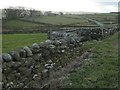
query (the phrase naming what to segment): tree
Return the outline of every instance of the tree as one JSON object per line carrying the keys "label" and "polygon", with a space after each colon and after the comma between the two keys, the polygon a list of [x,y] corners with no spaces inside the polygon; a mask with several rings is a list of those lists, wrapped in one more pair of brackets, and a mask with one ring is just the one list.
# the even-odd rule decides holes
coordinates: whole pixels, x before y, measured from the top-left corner
{"label": "tree", "polygon": [[34,9],[29,9],[31,10],[26,9],[23,7],[8,7],[10,8],[3,9],[4,13],[4,15],[5,15],[7,19],[14,19],[27,16],[33,17],[31,16],[38,16],[42,15],[42,12],[41,11],[37,11]]}
{"label": "tree", "polygon": [[5,14],[7,19],[15,19],[21,17],[21,15],[24,10],[24,8],[18,7],[16,8],[12,7],[8,7],[10,8],[3,9],[3,10]]}

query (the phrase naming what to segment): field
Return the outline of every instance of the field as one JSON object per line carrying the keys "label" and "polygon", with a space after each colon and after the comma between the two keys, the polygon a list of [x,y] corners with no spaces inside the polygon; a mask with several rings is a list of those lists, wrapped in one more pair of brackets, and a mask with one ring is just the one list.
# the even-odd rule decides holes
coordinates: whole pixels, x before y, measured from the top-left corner
{"label": "field", "polygon": [[105,23],[103,22],[110,22],[117,23],[118,19],[118,15],[116,14],[109,14],[105,13],[107,14],[103,13],[105,14],[88,14],[84,16],[88,17],[92,19],[96,19],[95,20]]}
{"label": "field", "polygon": [[66,87],[79,88],[117,88],[118,86],[118,70],[119,72],[118,63],[118,36],[116,33],[115,35],[111,37],[99,42],[95,41],[86,42],[85,45],[85,47],[89,48],[93,48],[92,53],[92,54],[91,58],[87,61],[75,72],[70,74],[68,79],[67,79],[69,83]]}
{"label": "field", "polygon": [[[114,88],[118,87],[118,41],[118,34],[116,34],[112,36],[100,41],[93,40],[89,41],[83,42],[84,43],[83,47],[87,49],[90,49],[91,47],[92,53],[91,57],[86,60],[83,64],[79,66],[77,70],[72,72],[67,73],[67,78],[65,78],[65,83],[66,84],[62,83],[63,87],[76,88]],[[87,17],[105,24],[111,22],[113,22],[109,25],[117,24],[117,15],[115,14],[87,14],[85,15],[73,15],[53,16],[48,16],[32,17],[28,17],[22,18],[15,20],[3,20],[3,32],[5,28],[6,29],[10,31],[13,30],[24,30],[28,33],[26,34],[6,34],[0,35],[0,38],[2,35],[2,52],[4,53],[8,53],[15,50],[19,49],[25,46],[27,46],[32,47],[30,46],[34,43],[39,43],[46,40],[47,38],[47,33],[36,33],[28,34],[30,33],[26,30],[30,30],[34,31],[35,29],[38,30],[43,30],[43,27],[46,27],[51,29],[52,30],[53,30],[52,27],[57,26],[67,25],[80,26],[95,25],[97,24],[85,18]],[[73,55],[69,55],[74,58],[73,61],[75,60],[76,53]],[[54,55],[56,59],[59,58]],[[61,56],[63,54],[59,54],[61,58]],[[51,27],[48,25],[52,25]],[[65,77],[61,77],[61,79]],[[76,50],[80,51],[79,49]],[[60,80],[59,84],[61,82]]]}
{"label": "field", "polygon": [[3,33],[31,33],[35,32],[33,33],[40,32],[46,32],[52,29],[53,30],[58,30],[59,28],[68,27],[83,27],[87,26],[94,27],[99,26],[96,23],[89,20],[87,18],[93,19],[98,21],[104,24],[108,27],[115,26],[117,26],[117,14],[85,14],[83,15],[69,15],[53,16],[40,16],[28,17],[20,18],[16,20],[3,20],[2,24],[3,26]]}
{"label": "field", "polygon": [[47,39],[47,34],[43,33],[40,33],[36,34],[8,34],[2,35],[2,51],[3,53],[8,52],[15,50],[19,48],[21,48],[25,46],[30,46],[34,43],[39,43]]}
{"label": "field", "polygon": [[[70,24],[74,26],[91,25],[97,25],[93,22],[91,22],[84,18],[86,17],[94,19],[99,21],[103,23],[107,22],[111,22],[115,24],[117,24],[117,14],[87,14],[83,15],[70,15],[54,16],[46,16],[34,17],[30,17],[20,18],[24,20],[23,21],[21,20],[3,20],[3,32],[5,31],[14,33],[14,31],[17,32],[15,31],[19,31],[23,30],[21,31],[25,33],[32,31],[30,32],[35,32],[36,29],[36,32],[40,32],[42,30],[44,31],[43,27],[45,27],[45,31],[47,27],[48,28],[52,28],[45,25],[48,24],[53,24],[53,28],[55,24],[56,25],[59,25]],[[15,34],[13,35],[3,35],[3,52],[6,52],[14,49],[11,48],[16,48],[16,46],[19,47],[19,45],[16,45],[14,44],[10,46],[9,45],[10,42],[13,43],[11,42],[15,43],[18,39],[19,43],[17,44],[21,43],[21,39],[26,40],[31,37],[31,35],[34,36],[32,34],[28,35],[27,33],[26,36],[25,34],[20,35],[22,34]],[[40,36],[38,34],[34,35],[37,38],[41,38],[36,36]],[[15,40],[12,38],[16,37]],[[40,24],[42,23],[47,23],[45,24]],[[25,37],[24,36],[24,39],[22,35],[24,35]],[[111,26],[114,24],[110,25],[112,24],[109,25]],[[35,23],[38,22],[40,23]],[[25,45],[24,43],[23,45]],[[25,20],[27,21],[24,21]],[[40,31],[37,31],[38,30]],[[42,41],[42,38],[41,39]]]}
{"label": "field", "polygon": [[22,30],[26,29],[29,30],[30,29],[34,29],[44,26],[43,24],[37,24],[33,22],[22,21],[18,20],[3,20],[3,28],[8,29],[24,29]]}
{"label": "field", "polygon": [[67,16],[63,16],[65,15],[61,16],[47,16],[33,17],[26,17],[21,19],[31,21],[35,22],[38,22],[50,24],[57,25],[64,25],[69,24],[80,23],[82,25],[86,24],[84,25],[89,25],[93,24],[91,23],[87,20],[86,20],[81,17],[80,16],[78,20],[78,18],[71,18],[70,16],[70,18]]}

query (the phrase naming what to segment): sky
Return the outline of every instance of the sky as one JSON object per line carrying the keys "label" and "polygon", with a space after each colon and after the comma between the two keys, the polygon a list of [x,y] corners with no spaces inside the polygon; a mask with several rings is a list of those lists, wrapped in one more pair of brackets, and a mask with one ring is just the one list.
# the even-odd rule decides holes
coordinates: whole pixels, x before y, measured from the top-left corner
{"label": "sky", "polygon": [[0,4],[0,9],[7,8],[5,7],[11,6],[15,7],[16,6],[21,6],[29,8],[33,8],[37,10],[50,11],[60,11],[77,12],[83,11],[84,12],[104,12],[102,13],[110,12],[114,12],[118,11],[118,4],[119,0],[0,0],[0,2],[3,2],[1,3]]}

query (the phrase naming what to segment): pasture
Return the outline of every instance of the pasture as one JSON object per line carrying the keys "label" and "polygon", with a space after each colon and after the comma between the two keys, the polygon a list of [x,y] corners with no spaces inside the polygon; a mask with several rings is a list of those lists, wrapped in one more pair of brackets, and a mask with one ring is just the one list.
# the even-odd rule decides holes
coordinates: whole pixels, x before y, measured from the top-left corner
{"label": "pasture", "polygon": [[[117,14],[111,14],[107,13],[109,14],[92,14],[76,15],[69,15],[53,16],[40,16],[28,17],[20,18],[16,20],[3,20],[2,24],[3,26],[3,34],[4,32],[7,33],[18,33],[16,32],[21,33],[19,32],[25,33],[30,32],[28,33],[35,32],[45,32],[52,29],[57,30],[56,28],[60,28],[61,26],[63,29],[63,25],[64,27],[70,27],[68,26],[75,27],[86,27],[84,26],[90,27],[88,26],[92,27],[97,26],[97,24],[87,19],[88,18],[99,21],[100,22],[106,25],[107,25],[107,27],[117,26]],[[65,24],[66,26],[64,26]]]}
{"label": "pasture", "polygon": [[[87,50],[91,48],[91,52],[92,54],[90,58],[86,58],[88,59],[86,62],[79,66],[77,70],[72,72],[67,73],[67,79],[66,77],[62,77],[60,78],[65,78],[65,84],[63,83],[62,82],[63,87],[78,88],[114,88],[118,87],[118,34],[114,34],[116,35],[111,36],[100,41],[93,40],[89,41],[83,42],[83,47]],[[12,20],[4,21],[3,23],[3,27],[9,30],[15,29],[15,30],[19,29],[28,30],[40,29],[38,28],[43,27],[47,24],[57,25],[74,25],[78,24],[78,26],[87,25],[96,25],[95,23],[90,21],[84,18],[86,17],[90,18],[94,20],[98,20],[100,22],[104,23],[105,21],[114,23],[115,24],[117,23],[116,19],[117,19],[116,15],[110,14],[112,15],[106,14],[96,14],[92,15],[92,14],[87,15],[87,14],[83,16],[81,15],[77,16],[73,15],[53,16],[47,16],[33,17],[29,17],[21,18],[21,20]],[[5,34],[1,35],[2,37],[2,52],[4,53],[8,53],[15,50],[19,49],[25,46],[27,46],[32,47],[30,46],[34,43],[39,43],[46,40],[47,38],[47,34],[45,33],[36,33],[34,34]],[[66,57],[62,59],[62,55],[57,53],[56,55],[53,54],[53,55],[54,59],[52,58],[53,60],[57,61],[58,59],[66,61],[67,59],[75,61],[76,57],[80,58],[77,56],[77,52],[79,52],[82,50],[81,46],[80,48],[76,48],[73,54],[71,53],[72,54],[68,53],[73,51],[72,49],[67,50],[70,52],[65,52],[66,54],[63,53],[63,57],[64,55]],[[29,80],[31,86],[34,82],[32,79],[30,82]],[[47,63],[45,61],[43,65]],[[65,63],[63,61],[63,67]],[[54,56],[59,55],[57,56],[59,57],[54,57]],[[41,23],[46,23],[44,24],[39,24]],[[27,67],[27,69],[25,72],[29,69]],[[36,62],[38,64],[35,60],[32,61]],[[48,58],[50,59],[47,60],[51,59],[51,58],[47,57]],[[52,57],[52,54],[51,53],[51,57]],[[41,58],[38,59],[42,60]],[[38,22],[40,23],[35,23]],[[59,82],[60,83],[61,85],[61,82]],[[67,81],[67,85],[66,83]]]}
{"label": "pasture", "polygon": [[3,20],[3,30],[4,28],[7,29],[24,29],[22,30],[26,29],[29,30],[30,29],[34,29],[44,26],[43,24],[37,24],[33,22],[22,21],[18,20]]}
{"label": "pasture", "polygon": [[3,53],[8,52],[15,50],[19,48],[21,48],[25,46],[30,46],[34,43],[39,43],[47,39],[47,34],[43,33],[40,33],[36,34],[3,34],[2,37],[2,51]]}
{"label": "pasture", "polygon": [[82,17],[76,18],[74,18],[70,17],[70,18],[66,16],[62,15],[64,16],[47,16],[33,17],[29,17],[21,18],[21,19],[35,22],[39,22],[44,23],[56,25],[63,25],[70,24],[79,23],[81,25],[90,25],[94,23],[88,22],[90,21],[83,19]]}
{"label": "pasture", "polygon": [[[81,17],[81,21],[83,19],[84,20],[88,20],[86,18],[92,19],[100,22],[104,24],[108,27],[117,26],[118,22],[118,15],[117,14],[103,13],[97,13],[95,14],[89,14],[79,15],[75,16],[77,15],[70,15],[65,17],[67,17],[76,19],[80,19]],[[90,24],[86,25],[87,26],[93,25],[91,26],[97,25],[93,22],[90,21],[88,22],[92,24],[88,25]],[[82,23],[82,25],[83,25],[83,24]],[[78,25],[77,24],[77,26],[78,26]],[[84,24],[84,26],[85,26],[85,25]]]}
{"label": "pasture", "polygon": [[118,86],[118,70],[119,72],[118,63],[118,34],[115,34],[115,35],[111,37],[99,42],[97,41],[93,41],[85,42],[85,47],[94,49],[92,51],[92,55],[90,59],[85,63],[75,72],[71,73],[68,79],[67,79],[69,84],[65,87],[69,88],[67,87],[76,88],[117,88]]}
{"label": "pasture", "polygon": [[87,14],[83,16],[85,16],[98,21],[103,23],[108,22],[116,23],[117,25],[118,21],[118,15],[116,14],[103,13],[101,14]]}

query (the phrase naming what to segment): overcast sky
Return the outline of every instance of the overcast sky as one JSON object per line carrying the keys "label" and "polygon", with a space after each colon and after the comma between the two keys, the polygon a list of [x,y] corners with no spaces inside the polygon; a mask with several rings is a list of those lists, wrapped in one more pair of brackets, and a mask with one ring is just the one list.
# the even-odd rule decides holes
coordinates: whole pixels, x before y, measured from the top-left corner
{"label": "overcast sky", "polygon": [[38,10],[53,11],[76,11],[74,12],[78,11],[77,12],[81,11],[90,12],[109,12],[118,11],[118,4],[119,0],[0,0],[1,4],[0,2],[0,8],[2,8],[0,9],[5,8],[9,6],[22,6],[30,8],[33,8]]}

